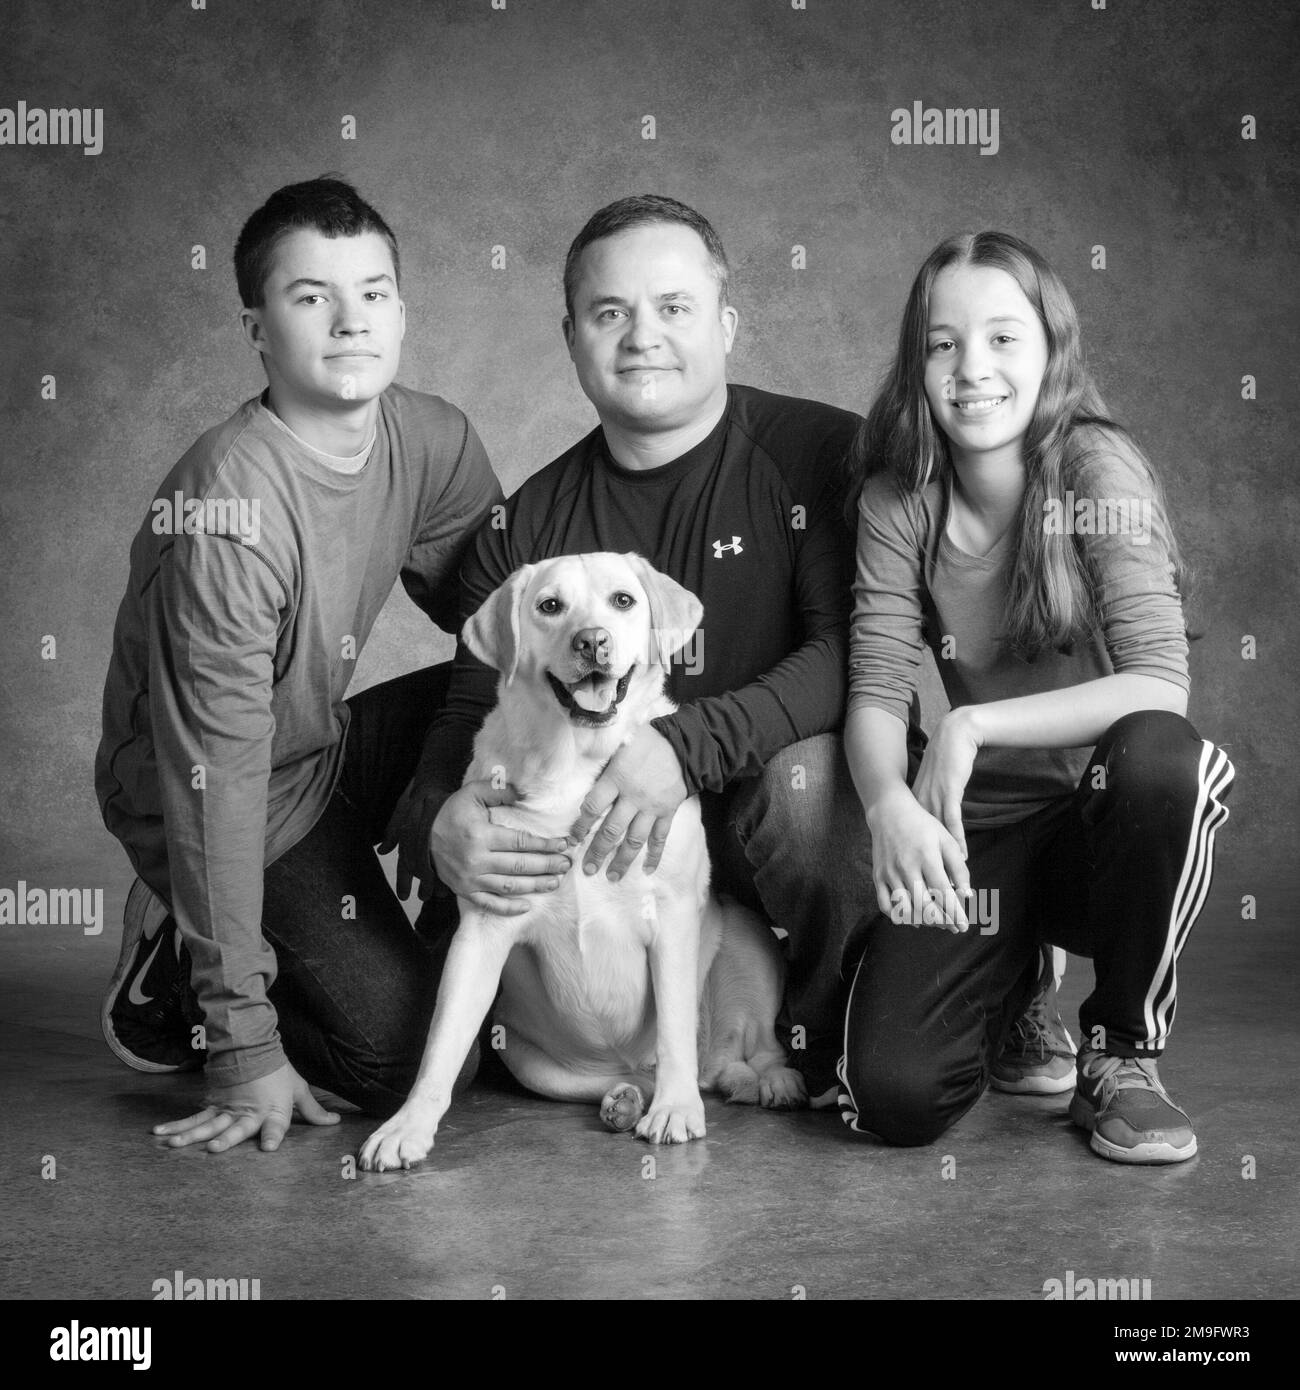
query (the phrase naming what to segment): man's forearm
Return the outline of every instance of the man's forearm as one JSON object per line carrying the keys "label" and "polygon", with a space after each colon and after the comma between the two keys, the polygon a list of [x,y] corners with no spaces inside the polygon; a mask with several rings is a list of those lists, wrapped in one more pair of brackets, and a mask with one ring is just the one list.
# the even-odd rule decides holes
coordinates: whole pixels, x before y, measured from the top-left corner
{"label": "man's forearm", "polygon": [[738,777],[758,775],[773,756],[792,743],[835,729],[842,720],[846,681],[843,639],[839,633],[807,642],[763,676],[737,690],[685,704],[676,713],[652,720],[653,725],[670,743],[677,753],[689,791],[721,791]]}
{"label": "man's forearm", "polygon": [[462,643],[458,648],[444,707],[430,725],[412,781],[413,793],[422,798],[436,799],[439,806],[461,786],[472,759],[474,740],[495,703],[497,674],[471,655]]}

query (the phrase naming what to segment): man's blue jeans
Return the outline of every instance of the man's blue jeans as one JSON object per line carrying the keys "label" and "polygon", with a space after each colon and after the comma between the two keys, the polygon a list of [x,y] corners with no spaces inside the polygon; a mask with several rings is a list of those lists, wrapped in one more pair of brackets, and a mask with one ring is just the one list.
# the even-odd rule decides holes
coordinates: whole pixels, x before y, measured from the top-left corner
{"label": "man's blue jeans", "polygon": [[834,1084],[834,1067],[841,1052],[848,987],[844,948],[865,915],[875,913],[869,834],[838,733],[827,733],[790,745],[772,758],[760,776],[735,783],[723,793],[702,795],[716,887],[763,914],[786,937],[787,971],[782,1024],[794,1065],[804,1072],[812,1095]]}

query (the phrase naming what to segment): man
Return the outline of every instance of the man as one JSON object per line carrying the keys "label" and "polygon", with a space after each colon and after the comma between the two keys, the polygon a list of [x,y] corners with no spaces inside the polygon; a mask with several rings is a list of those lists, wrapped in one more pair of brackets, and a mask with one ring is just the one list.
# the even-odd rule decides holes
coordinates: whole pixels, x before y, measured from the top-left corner
{"label": "man", "polygon": [[[717,235],[703,216],[667,197],[626,198],[596,212],[573,243],[566,262],[564,335],[583,390],[597,410],[599,427],[530,480],[511,498],[501,523],[481,530],[462,573],[466,617],[519,565],[554,555],[587,551],[636,551],[702,598],[704,625],[671,673],[668,692],[682,707],[641,734],[611,761],[587,798],[571,839],[577,843],[604,817],[581,868],[617,877],[644,847],[647,868],[657,864],[676,808],[689,794],[701,794],[718,885],[762,909],[791,938],[787,996],[796,1059],[819,1094],[833,1085],[843,1014],[839,977],[843,938],[874,900],[865,827],[835,733],[843,708],[853,539],[840,518],[838,465],[858,429],[858,416],[829,406],[727,384],[724,371],[739,319],[727,296],[727,261]],[[446,708],[434,722],[419,773],[407,798],[401,874],[432,880],[501,914],[523,909],[518,898],[548,872],[542,860],[521,854],[505,881],[489,872],[482,844],[489,831],[481,787],[458,791],[474,734],[494,699],[496,676],[460,647]]]}
{"label": "man", "polygon": [[[279,189],[245,224],[234,253],[245,337],[265,365],[267,389],[199,439],[167,476],[135,538],[105,689],[95,783],[103,815],[139,874],[129,896],[121,957],[102,1008],[105,1037],[124,1062],[155,1073],[195,1066],[206,1043],[207,1107],[155,1130],[176,1146],[204,1141],[216,1153],[257,1135],[264,1150],[278,1147],[295,1110],[314,1125],[334,1122],[307,1089],[321,1085],[378,1115],[391,1114],[410,1088],[430,1015],[436,966],[408,923],[373,854],[447,690],[449,664],[373,688],[348,702],[343,696],[374,621],[399,576],[412,599],[446,632],[457,626],[456,577],[468,540],[502,495],[478,437],[461,411],[441,399],[394,385],[405,327],[396,241],[386,222],[346,182],[324,178]],[[540,852],[536,862],[563,873],[562,841],[509,845]]]}

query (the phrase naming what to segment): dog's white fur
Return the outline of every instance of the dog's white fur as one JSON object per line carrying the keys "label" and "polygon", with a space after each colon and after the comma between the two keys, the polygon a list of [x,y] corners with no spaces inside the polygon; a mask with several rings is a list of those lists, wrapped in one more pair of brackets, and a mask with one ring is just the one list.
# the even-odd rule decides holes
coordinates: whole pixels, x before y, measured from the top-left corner
{"label": "dog's white fur", "polygon": [[[361,1167],[384,1171],[424,1159],[451,1099],[452,1086],[501,984],[495,1023],[504,1027],[503,1060],[522,1084],[550,1098],[602,1102],[602,1117],[611,1128],[630,1129],[652,1142],[684,1142],[706,1134],[701,1085],[738,1101],[779,1108],[804,1104],[805,1090],[773,1034],[784,972],[773,934],[751,911],[710,895],[708,858],[698,800],[690,797],[676,812],[658,871],[646,875],[640,855],[621,881],[581,872],[582,846],[572,852],[573,867],[553,892],[528,896],[529,911],[508,917],[491,914],[460,898],[461,921],[449,950],[424,1056],[409,1100],[362,1146]],[[491,810],[491,820],[553,839],[567,835],[585,795],[607,762],[648,720],[675,708],[662,689],[669,661],[689,641],[703,614],[698,599],[638,556],[603,553],[553,559],[522,568],[493,593],[465,627],[469,649],[501,672],[497,704],[476,739],[468,780],[508,782],[522,794],[519,802]]]}

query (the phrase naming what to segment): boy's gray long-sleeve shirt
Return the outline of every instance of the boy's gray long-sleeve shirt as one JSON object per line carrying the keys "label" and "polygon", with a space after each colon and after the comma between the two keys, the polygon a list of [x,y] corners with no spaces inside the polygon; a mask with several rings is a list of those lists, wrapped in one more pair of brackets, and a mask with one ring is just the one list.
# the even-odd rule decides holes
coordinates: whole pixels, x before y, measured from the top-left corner
{"label": "boy's gray long-sleeve shirt", "polygon": [[[166,477],[132,545],[129,583],[117,616],[96,767],[96,787],[105,823],[124,844],[140,876],[169,903],[193,960],[192,979],[206,1018],[209,1081],[218,1085],[257,1079],[285,1061],[266,991],[275,977],[275,957],[261,934],[263,868],[305,836],[325,807],[340,768],[348,716],[344,696],[371,628],[399,576],[410,596],[444,631],[455,632],[458,615],[457,577],[464,550],[502,493],[478,437],[461,411],[439,398],[393,385],[380,398],[376,438],[364,468],[354,474],[335,471],[285,429],[256,397],[200,439]],[[199,503],[208,530],[184,529]]]}

